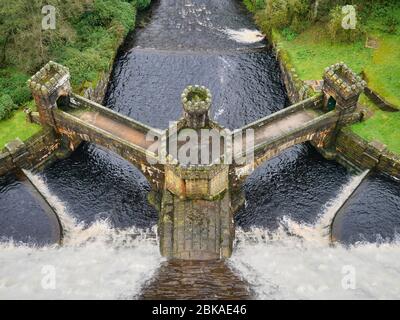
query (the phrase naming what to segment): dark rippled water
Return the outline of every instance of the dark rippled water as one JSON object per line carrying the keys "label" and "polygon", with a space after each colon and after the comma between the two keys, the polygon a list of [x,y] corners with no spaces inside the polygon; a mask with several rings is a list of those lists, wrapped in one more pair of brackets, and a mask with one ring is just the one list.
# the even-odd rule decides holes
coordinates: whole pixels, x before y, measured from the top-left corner
{"label": "dark rippled water", "polygon": [[363,183],[343,209],[338,215],[334,223],[333,236],[343,242],[353,244],[361,241],[374,242],[391,241],[396,234],[400,235],[400,183],[383,175],[374,173]]}
{"label": "dark rippled water", "polygon": [[15,174],[11,174],[5,177],[0,177],[0,241],[12,241],[18,243],[33,243],[39,245],[51,244],[58,241],[60,237],[60,230],[59,223],[48,205],[40,196],[32,186],[19,174],[19,178]]}
{"label": "dark rippled water", "polygon": [[[229,38],[226,30],[256,29],[250,18],[238,1],[219,0],[187,1],[164,0],[155,2],[149,24],[131,36],[116,60],[105,104],[115,110],[152,126],[163,128],[181,116],[180,93],[189,84],[205,85],[211,89],[214,99],[212,112],[215,119],[226,127],[236,128],[288,106],[287,98],[274,55],[269,49],[254,49],[266,44],[262,42],[243,44]],[[149,185],[139,171],[115,155],[90,144],[83,144],[70,158],[53,164],[41,174],[51,190],[77,219],[88,224],[99,219],[108,219],[117,229],[131,226],[150,227],[157,222],[157,212],[149,206],[146,200]],[[352,177],[344,168],[333,162],[325,160],[309,145],[301,145],[291,149],[260,167],[248,180],[244,187],[247,200],[246,206],[237,214],[237,224],[242,227],[259,226],[274,230],[285,215],[297,221],[313,222],[322,211],[325,204],[339,195],[342,186]],[[373,242],[378,234],[385,238],[392,238],[400,225],[400,184],[373,174],[360,188],[341,212],[334,226],[335,238],[349,244],[364,238]],[[7,180],[0,185],[1,235],[18,237],[22,240],[43,243],[49,240],[49,222],[34,197],[18,182]]]}
{"label": "dark rippled water", "polygon": [[249,14],[240,1],[229,0],[157,0],[154,3],[150,23],[144,28],[135,33],[132,47],[153,48],[164,50],[204,51],[205,50],[212,51],[232,49],[234,50],[246,47],[259,47],[261,43],[256,43],[244,46],[226,36],[229,30],[238,30],[243,28],[250,29],[256,29]]}

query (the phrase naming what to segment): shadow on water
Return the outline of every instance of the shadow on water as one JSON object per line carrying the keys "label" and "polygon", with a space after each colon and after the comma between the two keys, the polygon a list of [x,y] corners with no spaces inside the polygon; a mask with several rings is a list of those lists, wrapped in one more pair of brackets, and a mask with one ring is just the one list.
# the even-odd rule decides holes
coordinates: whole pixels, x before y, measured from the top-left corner
{"label": "shadow on water", "polygon": [[400,234],[400,185],[398,181],[395,181],[381,174],[373,173],[366,180],[349,200],[346,204],[344,208],[340,211],[333,224],[333,238],[344,244],[354,244],[358,242],[389,242],[397,239]]}
{"label": "shadow on water", "polygon": [[52,244],[60,242],[61,238],[61,230],[59,222],[53,211],[31,183],[27,179],[22,172],[8,175],[4,177],[0,177],[0,240],[5,241],[12,241],[16,243],[28,243],[40,246]]}

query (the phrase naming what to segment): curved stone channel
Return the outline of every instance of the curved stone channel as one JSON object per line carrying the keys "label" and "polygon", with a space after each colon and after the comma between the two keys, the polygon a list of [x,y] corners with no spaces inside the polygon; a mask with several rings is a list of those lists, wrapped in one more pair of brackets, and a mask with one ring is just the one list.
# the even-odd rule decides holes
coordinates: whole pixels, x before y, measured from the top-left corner
{"label": "curved stone channel", "polygon": [[[189,84],[205,85],[212,91],[214,98],[212,109],[213,117],[224,126],[234,129],[273,113],[289,105],[274,54],[260,38],[255,26],[239,0],[162,0],[154,2],[148,24],[131,35],[124,45],[115,63],[104,105],[114,110],[155,127],[166,128],[168,124],[181,116],[182,108],[179,104],[181,91]],[[53,164],[40,174],[53,194],[68,207],[68,211],[77,221],[88,225],[106,218],[115,230],[132,227],[149,228],[157,223],[157,212],[147,203],[148,183],[138,170],[112,153],[90,144],[83,144],[71,157]],[[246,195],[246,205],[236,216],[236,224],[245,230],[258,227],[273,231],[280,227],[282,218],[288,217],[299,223],[314,223],[324,210],[326,204],[340,196],[341,188],[351,179],[351,175],[338,164],[325,160],[308,143],[294,147],[261,166],[248,180],[244,188]],[[342,210],[335,221],[333,230],[336,240],[351,244],[361,240],[376,241],[378,236],[393,239],[400,224],[400,189],[399,184],[379,175],[372,174],[361,186]],[[22,185],[11,179],[0,183],[0,236],[15,237],[25,242],[44,244],[52,242],[49,222],[43,218],[43,212]],[[142,297],[157,297],[169,295],[166,279],[184,274],[183,281],[199,274],[194,267],[175,265],[171,268],[161,267],[156,279]],[[231,289],[229,298],[250,294],[246,284]],[[226,289],[225,280],[216,276],[215,288]],[[218,265],[211,274],[216,275],[232,271],[221,271],[226,267]],[[201,269],[198,284],[204,283],[204,274],[210,270]],[[28,227],[19,222],[24,220],[36,222]],[[177,285],[183,289],[186,284],[178,281]],[[196,297],[209,293],[208,288]]]}

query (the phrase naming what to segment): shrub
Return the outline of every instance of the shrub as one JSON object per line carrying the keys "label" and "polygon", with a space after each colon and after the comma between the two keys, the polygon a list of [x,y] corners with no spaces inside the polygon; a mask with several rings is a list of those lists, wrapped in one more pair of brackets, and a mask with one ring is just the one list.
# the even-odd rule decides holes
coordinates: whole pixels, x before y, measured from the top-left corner
{"label": "shrub", "polygon": [[100,71],[105,71],[109,68],[109,64],[111,61],[111,57],[108,57],[101,52],[95,49],[88,49],[83,51],[73,48],[66,48],[64,58],[62,64],[70,68],[70,72],[72,76],[71,80],[74,86],[79,86],[83,84],[88,81],[89,82],[95,81]]}
{"label": "shrub", "polygon": [[244,3],[247,8],[250,12],[257,12],[255,11],[260,10],[264,8],[265,8],[266,0],[243,0]]}
{"label": "shrub", "polygon": [[26,82],[24,82],[24,83],[16,87],[10,95],[15,104],[19,106],[26,104],[31,98],[31,92],[27,85],[26,86]]}
{"label": "shrub", "polygon": [[308,0],[289,0],[289,7],[290,25],[291,29],[297,33],[301,33],[303,31],[309,26],[310,22],[310,4]]}
{"label": "shrub", "polygon": [[328,24],[328,31],[329,35],[333,41],[346,42],[354,42],[360,39],[363,34],[363,31],[358,18],[357,19],[356,29],[347,29],[343,28],[342,23],[343,19],[342,6],[337,6],[331,10],[330,15],[330,20]]}
{"label": "shrub", "polygon": [[305,30],[308,26],[310,22],[310,4],[308,0],[271,0],[267,1],[263,10],[256,11],[256,21],[265,33],[270,35],[273,29],[282,30],[289,27],[295,33],[299,33]]}
{"label": "shrub", "polygon": [[5,68],[0,71],[0,96],[5,94],[9,95],[16,105],[20,105],[24,104],[31,99],[31,94],[26,82],[28,80],[29,76],[24,73],[20,72],[14,68]]}
{"label": "shrub", "polygon": [[139,10],[143,10],[145,9],[150,5],[151,1],[152,0],[137,0],[136,3],[137,9]]}
{"label": "shrub", "polygon": [[9,118],[11,115],[13,110],[17,108],[17,107],[10,96],[6,94],[0,96],[0,120],[3,120]]}
{"label": "shrub", "polygon": [[272,30],[276,29],[280,30],[288,26],[289,26],[289,14],[288,5],[286,0],[269,0],[266,4],[265,8],[257,12],[255,17],[256,21],[260,26],[263,32],[267,34],[267,35],[271,35]]}
{"label": "shrub", "polygon": [[127,30],[130,30],[133,26],[135,14],[135,6],[131,3],[118,0],[96,0],[91,7],[91,9],[87,11],[81,16],[80,21],[78,25],[80,27],[85,25],[92,26],[109,28],[113,23],[118,22]]}
{"label": "shrub", "polygon": [[390,34],[396,34],[400,23],[399,22],[397,18],[393,16],[388,16],[386,19],[384,24],[386,28],[385,29],[386,32]]}

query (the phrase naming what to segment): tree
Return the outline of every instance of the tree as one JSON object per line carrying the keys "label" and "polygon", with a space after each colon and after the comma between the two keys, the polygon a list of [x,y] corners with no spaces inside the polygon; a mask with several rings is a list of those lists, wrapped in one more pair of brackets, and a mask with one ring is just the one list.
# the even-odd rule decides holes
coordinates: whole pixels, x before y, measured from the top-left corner
{"label": "tree", "polygon": [[[62,42],[71,41],[75,35],[69,21],[75,18],[82,12],[84,8],[91,4],[91,0],[87,1],[71,0],[66,2],[61,0],[50,0],[46,1],[40,0],[15,0],[11,1],[5,0],[0,0],[0,63],[3,67],[11,65],[17,66],[22,70],[31,72],[46,61],[49,57],[49,48],[51,44]],[[55,30],[42,30],[42,7],[45,5],[52,5],[56,8],[57,16],[57,24]]]}

